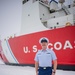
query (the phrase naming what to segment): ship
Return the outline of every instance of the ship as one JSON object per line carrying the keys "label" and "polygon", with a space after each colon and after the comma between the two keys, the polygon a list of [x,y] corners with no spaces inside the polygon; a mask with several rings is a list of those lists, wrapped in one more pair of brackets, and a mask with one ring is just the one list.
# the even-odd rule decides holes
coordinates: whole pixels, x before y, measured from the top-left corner
{"label": "ship", "polygon": [[[0,40],[0,56],[2,60],[3,60],[5,64],[20,65],[34,65],[34,58],[37,51],[41,49],[41,47],[39,43],[39,39],[43,37],[47,37],[49,40],[48,48],[54,50],[58,59],[57,58],[58,64],[58,69],[64,69],[71,70],[75,70],[75,0],[44,0],[22,0],[22,21],[20,34],[18,35],[13,34],[13,36],[8,37],[4,39]],[[70,2],[66,5],[65,3],[68,1]]]}

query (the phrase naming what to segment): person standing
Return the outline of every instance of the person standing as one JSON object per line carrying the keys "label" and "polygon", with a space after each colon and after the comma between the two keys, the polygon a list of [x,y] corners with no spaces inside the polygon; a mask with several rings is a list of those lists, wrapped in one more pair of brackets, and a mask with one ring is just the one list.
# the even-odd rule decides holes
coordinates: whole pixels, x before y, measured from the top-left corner
{"label": "person standing", "polygon": [[[57,67],[57,59],[56,55],[53,50],[47,48],[48,46],[49,40],[45,37],[44,37],[40,39],[39,42],[41,45],[42,49],[37,52],[34,59],[35,61],[35,65],[36,75],[55,75]],[[53,61],[54,65],[53,68],[53,72],[52,69],[52,62]]]}

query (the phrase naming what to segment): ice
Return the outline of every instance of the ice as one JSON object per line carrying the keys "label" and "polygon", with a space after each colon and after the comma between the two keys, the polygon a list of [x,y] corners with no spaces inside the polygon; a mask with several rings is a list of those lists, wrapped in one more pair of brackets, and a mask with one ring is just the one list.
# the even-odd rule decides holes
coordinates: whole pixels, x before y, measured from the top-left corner
{"label": "ice", "polygon": [[0,57],[0,64],[4,64],[4,63]]}
{"label": "ice", "polygon": [[[2,61],[1,59],[0,62],[0,75],[36,75],[35,72],[35,68],[34,67],[26,66],[15,66],[5,65]],[[75,75],[75,71],[69,71],[61,70],[57,70],[56,74],[54,75]]]}

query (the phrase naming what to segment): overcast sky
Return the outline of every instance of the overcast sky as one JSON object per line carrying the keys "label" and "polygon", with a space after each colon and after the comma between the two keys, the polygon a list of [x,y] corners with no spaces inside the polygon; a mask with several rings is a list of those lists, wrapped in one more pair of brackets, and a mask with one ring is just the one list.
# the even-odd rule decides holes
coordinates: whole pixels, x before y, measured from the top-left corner
{"label": "overcast sky", "polygon": [[21,22],[22,8],[22,0],[0,0],[0,37],[3,37],[1,38],[8,36],[6,35],[11,35],[19,32],[20,30]]}

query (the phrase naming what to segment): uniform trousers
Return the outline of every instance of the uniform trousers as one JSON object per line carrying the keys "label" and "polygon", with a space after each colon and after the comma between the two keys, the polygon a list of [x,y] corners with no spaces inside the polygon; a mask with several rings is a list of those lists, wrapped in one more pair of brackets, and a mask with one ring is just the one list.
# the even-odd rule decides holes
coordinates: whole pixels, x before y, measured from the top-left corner
{"label": "uniform trousers", "polygon": [[52,75],[52,67],[39,67],[38,71],[38,75]]}

